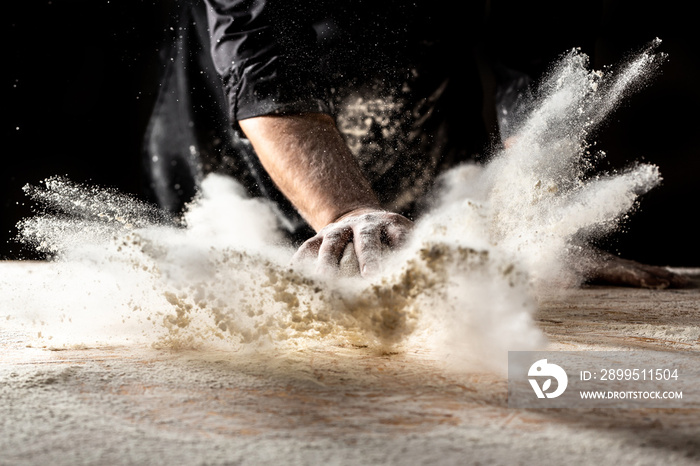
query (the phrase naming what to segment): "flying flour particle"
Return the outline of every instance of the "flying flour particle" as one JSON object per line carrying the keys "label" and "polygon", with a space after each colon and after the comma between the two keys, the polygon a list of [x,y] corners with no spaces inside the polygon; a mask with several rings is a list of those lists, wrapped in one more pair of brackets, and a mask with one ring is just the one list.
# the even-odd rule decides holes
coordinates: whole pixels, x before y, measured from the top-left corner
{"label": "flying flour particle", "polygon": [[385,351],[427,346],[451,362],[481,361],[503,369],[507,350],[540,348],[544,342],[531,317],[537,306],[537,292],[551,284],[578,284],[583,276],[570,265],[590,253],[586,241],[614,231],[622,217],[635,207],[639,196],[661,181],[657,167],[638,163],[621,173],[599,173],[595,165],[605,154],[592,152],[589,140],[595,129],[626,95],[640,87],[665,58],[656,52],[657,40],[621,68],[604,72],[588,70],[587,57],[576,49],[564,55],[540,84],[527,114],[517,116],[516,140],[509,148],[492,154],[487,165],[461,165],[444,174],[433,197],[433,208],[418,222],[408,246],[388,257],[383,271],[371,280],[346,275],[329,279],[289,264],[293,251],[278,230],[273,210],[261,199],[249,199],[236,181],[218,174],[205,178],[199,197],[178,220],[125,195],[52,177],[39,187],[27,187],[27,194],[46,210],[20,223],[21,240],[54,257],[43,275],[3,277],[1,287],[9,317],[39,331],[54,344],[84,344],[91,340],[106,341],[122,340],[173,348],[291,348],[324,342],[369,345]]}

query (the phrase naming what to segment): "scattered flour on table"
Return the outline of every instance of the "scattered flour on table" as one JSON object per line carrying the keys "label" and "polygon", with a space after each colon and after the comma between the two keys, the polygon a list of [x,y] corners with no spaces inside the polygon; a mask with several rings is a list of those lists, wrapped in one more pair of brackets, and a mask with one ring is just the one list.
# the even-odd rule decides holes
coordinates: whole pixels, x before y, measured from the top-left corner
{"label": "scattered flour on table", "polygon": [[41,185],[27,187],[27,194],[45,210],[20,224],[22,240],[55,258],[41,272],[25,273],[19,266],[16,274],[0,277],[0,298],[5,319],[22,324],[46,345],[76,345],[126,341],[166,348],[218,347],[234,349],[293,348],[325,341],[376,347],[380,351],[400,351],[415,345],[426,345],[455,365],[481,362],[491,368],[505,368],[508,350],[543,348],[544,338],[531,319],[540,289],[578,284],[583,276],[571,266],[589,255],[588,240],[612,232],[637,203],[638,197],[661,181],[657,167],[638,163],[621,173],[601,173],[595,166],[605,154],[594,151],[589,140],[594,130],[625,95],[641,86],[665,58],[654,51],[659,40],[620,67],[602,72],[589,70],[587,57],[576,49],[564,55],[540,84],[528,114],[520,116],[518,138],[508,149],[495,151],[484,166],[465,164],[445,173],[434,196],[432,209],[418,221],[409,245],[388,257],[383,271],[372,279],[319,276],[302,266],[291,266],[292,249],[283,239],[270,206],[264,200],[248,198],[235,180],[216,174],[205,179],[200,194],[180,219],[172,219],[158,210],[117,192],[79,185],[62,178],[50,178]]}

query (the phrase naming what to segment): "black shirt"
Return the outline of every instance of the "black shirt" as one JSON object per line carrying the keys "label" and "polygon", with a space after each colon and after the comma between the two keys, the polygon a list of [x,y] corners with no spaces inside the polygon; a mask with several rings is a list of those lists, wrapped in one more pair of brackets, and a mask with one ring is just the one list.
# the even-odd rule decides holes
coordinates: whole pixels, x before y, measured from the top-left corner
{"label": "black shirt", "polygon": [[338,1],[206,0],[213,62],[223,81],[231,122],[235,127],[237,120],[274,113],[323,112],[333,115],[352,152],[386,208],[409,215],[417,201],[440,172],[473,154],[484,140],[481,85],[473,51],[482,15],[482,2],[426,1]]}

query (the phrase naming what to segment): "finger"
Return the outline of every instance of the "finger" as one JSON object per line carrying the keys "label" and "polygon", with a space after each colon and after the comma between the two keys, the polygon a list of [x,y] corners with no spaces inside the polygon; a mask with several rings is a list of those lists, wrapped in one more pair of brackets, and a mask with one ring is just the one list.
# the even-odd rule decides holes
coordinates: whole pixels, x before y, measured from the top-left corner
{"label": "finger", "polygon": [[342,256],[346,246],[352,238],[352,230],[348,227],[344,228],[337,228],[328,232],[323,236],[323,240],[318,251],[318,256],[317,271],[321,273],[336,273]]}
{"label": "finger", "polygon": [[305,241],[298,249],[295,253],[292,258],[292,263],[297,263],[303,260],[308,260],[316,258],[318,255],[320,247],[322,243],[323,237],[318,235]]}
{"label": "finger", "polygon": [[383,236],[387,245],[393,248],[398,248],[404,245],[408,239],[409,229],[405,226],[392,223],[385,227]]}
{"label": "finger", "polygon": [[359,227],[354,236],[355,250],[359,265],[361,276],[369,276],[379,271],[382,252],[381,231],[381,227],[377,225]]}
{"label": "finger", "polygon": [[341,276],[349,277],[358,276],[360,275],[360,269],[359,264],[354,248],[354,242],[349,242],[346,246],[339,264],[339,271]]}

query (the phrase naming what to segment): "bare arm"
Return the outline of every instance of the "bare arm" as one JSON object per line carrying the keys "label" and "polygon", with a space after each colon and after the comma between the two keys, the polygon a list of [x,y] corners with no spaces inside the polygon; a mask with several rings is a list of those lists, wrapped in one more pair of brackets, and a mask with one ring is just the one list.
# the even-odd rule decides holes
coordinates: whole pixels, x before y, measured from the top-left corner
{"label": "bare arm", "polygon": [[365,179],[330,116],[318,113],[313,114],[274,116],[262,116],[239,121],[240,126],[252,143],[263,166],[280,189],[312,227],[317,231],[352,210],[363,208],[380,209],[380,205],[367,180]]}
{"label": "bare arm", "polygon": [[317,257],[318,268],[323,271],[337,267],[348,243],[354,243],[354,251],[359,263],[359,270],[364,275],[370,274],[377,269],[383,247],[395,247],[401,244],[412,224],[405,217],[382,210],[377,198],[337,129],[334,120],[328,115],[317,113],[295,115],[270,115],[241,120],[239,124],[253,146],[263,166],[285,196],[291,201],[301,214],[318,233],[300,248],[297,257]]}

